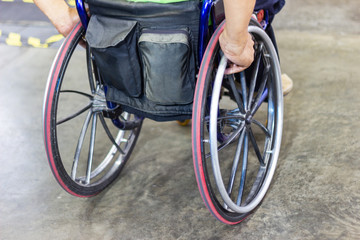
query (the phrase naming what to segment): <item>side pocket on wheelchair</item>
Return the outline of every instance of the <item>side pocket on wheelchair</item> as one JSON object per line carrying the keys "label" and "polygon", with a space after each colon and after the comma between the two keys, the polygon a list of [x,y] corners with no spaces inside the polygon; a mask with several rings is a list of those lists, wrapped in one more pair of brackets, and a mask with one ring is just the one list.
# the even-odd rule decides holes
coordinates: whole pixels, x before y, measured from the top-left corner
{"label": "side pocket on wheelchair", "polygon": [[156,29],[145,28],[141,32],[138,44],[139,52],[142,65],[144,84],[144,91],[146,96],[149,100],[162,105],[169,105],[188,104],[192,102],[194,93],[195,83],[195,62],[190,39],[190,33],[187,28],[181,29]]}
{"label": "side pocket on wheelchair", "polygon": [[135,21],[117,19],[100,16],[93,16],[90,20],[86,34],[86,38],[90,46],[101,75],[106,85],[117,89],[132,97],[137,97],[141,95],[142,91],[142,87],[141,70],[138,57],[136,31],[137,22]]}

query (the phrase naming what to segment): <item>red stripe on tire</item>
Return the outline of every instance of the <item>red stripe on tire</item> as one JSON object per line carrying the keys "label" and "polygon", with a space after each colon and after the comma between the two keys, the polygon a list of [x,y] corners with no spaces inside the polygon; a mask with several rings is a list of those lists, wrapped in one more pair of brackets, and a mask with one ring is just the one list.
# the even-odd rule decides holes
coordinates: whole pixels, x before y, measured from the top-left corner
{"label": "red stripe on tire", "polygon": [[[196,180],[197,180],[200,193],[205,204],[211,213],[220,221],[226,224],[232,225],[240,223],[243,219],[237,222],[231,222],[222,217],[216,209],[211,199],[207,186],[203,169],[202,161],[201,146],[200,127],[201,119],[201,108],[197,107],[195,113],[195,108],[193,108],[193,122],[197,124],[193,126],[192,137],[194,140],[194,133],[196,130],[196,137],[195,142],[197,151],[193,150],[193,162],[195,170],[196,175],[197,175],[197,168],[199,171],[199,176],[196,176]],[[199,99],[200,102],[196,102],[196,106],[202,106],[203,100],[204,88],[207,75],[206,74],[209,68],[210,57],[211,57],[213,53],[219,39],[221,32],[224,30],[225,20],[217,29],[211,38],[209,44],[206,49],[203,60],[200,66],[199,78],[202,75],[202,79],[198,79],[198,83],[195,91],[200,97],[196,96],[196,99]],[[198,184],[200,180],[201,184]]]}
{"label": "red stripe on tire", "polygon": [[49,85],[49,89],[47,99],[46,110],[47,110],[44,123],[45,133],[45,137],[44,135],[46,145],[46,149],[50,166],[54,175],[58,182],[66,191],[75,196],[80,197],[86,197],[81,195],[77,194],[68,188],[61,178],[56,168],[54,160],[53,153],[51,147],[51,138],[50,140],[51,130],[50,126],[52,105],[54,95],[58,81],[59,74],[62,64],[63,60],[72,41],[74,37],[77,33],[81,27],[81,23],[74,27],[74,28],[70,34],[65,40],[60,50],[61,54],[56,60],[57,62],[51,74],[51,82]]}

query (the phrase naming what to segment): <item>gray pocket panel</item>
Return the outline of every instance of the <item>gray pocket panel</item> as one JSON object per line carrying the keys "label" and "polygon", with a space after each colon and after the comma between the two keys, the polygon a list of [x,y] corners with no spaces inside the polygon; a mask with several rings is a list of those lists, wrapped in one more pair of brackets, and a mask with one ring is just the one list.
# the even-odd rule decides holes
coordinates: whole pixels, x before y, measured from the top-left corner
{"label": "gray pocket panel", "polygon": [[143,68],[143,77],[145,85],[145,94],[148,99],[156,103],[164,105],[187,104],[193,102],[194,86],[194,75],[193,77],[190,64],[193,60],[193,56],[189,39],[189,32],[185,29],[172,30],[156,29],[144,29],[138,41],[140,55]]}

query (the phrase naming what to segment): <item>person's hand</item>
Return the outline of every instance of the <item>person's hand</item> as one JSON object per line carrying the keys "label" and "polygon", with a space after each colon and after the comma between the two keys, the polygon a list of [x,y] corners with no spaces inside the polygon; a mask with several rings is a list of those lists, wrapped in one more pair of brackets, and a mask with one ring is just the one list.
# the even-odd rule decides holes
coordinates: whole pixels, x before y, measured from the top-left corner
{"label": "person's hand", "polygon": [[225,74],[232,74],[237,72],[241,72],[250,66],[254,59],[254,43],[250,34],[247,32],[243,34],[236,39],[231,39],[228,35],[226,29],[226,25],[224,30],[221,34],[219,40],[220,46],[223,52],[230,62],[229,67],[225,70]]}
{"label": "person's hand", "polygon": [[77,12],[76,8],[68,8],[68,11],[62,12],[61,16],[58,17],[62,19],[61,20],[57,19],[53,21],[52,20],[53,24],[60,34],[62,34],[65,38],[70,33],[75,26],[80,20],[79,16]]}

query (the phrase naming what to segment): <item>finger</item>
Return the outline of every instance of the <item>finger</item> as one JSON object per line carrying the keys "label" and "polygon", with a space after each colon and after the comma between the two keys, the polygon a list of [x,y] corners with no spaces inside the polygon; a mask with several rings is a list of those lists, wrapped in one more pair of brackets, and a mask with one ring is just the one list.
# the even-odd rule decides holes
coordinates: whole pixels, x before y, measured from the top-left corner
{"label": "finger", "polygon": [[231,64],[229,68],[225,69],[225,70],[224,74],[227,75],[237,73],[242,71],[246,69],[246,68],[233,64]]}

